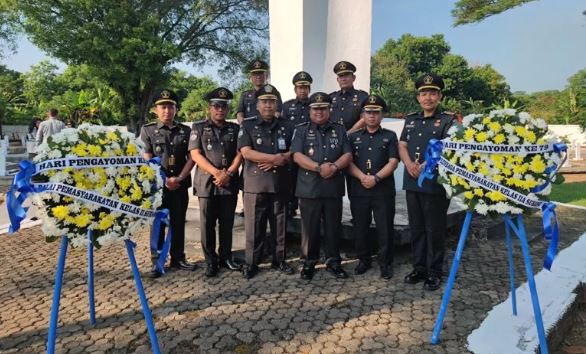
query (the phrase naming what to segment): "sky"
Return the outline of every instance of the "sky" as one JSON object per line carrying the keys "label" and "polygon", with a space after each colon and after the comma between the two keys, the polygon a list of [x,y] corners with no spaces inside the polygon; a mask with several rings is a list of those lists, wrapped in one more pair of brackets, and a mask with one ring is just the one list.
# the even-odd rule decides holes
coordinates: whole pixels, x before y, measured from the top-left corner
{"label": "sky", "polygon": [[[451,48],[452,53],[464,56],[470,65],[479,65],[490,64],[507,79],[512,91],[520,91],[533,92],[554,89],[563,89],[567,83],[567,79],[579,70],[586,68],[586,17],[583,13],[586,9],[586,0],[537,0],[489,18],[479,23],[453,27],[451,13],[455,0],[373,0],[372,53],[376,52],[388,39],[399,39],[403,33],[410,33],[416,36],[429,36],[440,33],[444,35]],[[18,52],[2,59],[1,63],[14,70],[22,72],[29,70],[30,66],[42,60],[47,56],[23,37],[18,41]],[[178,68],[200,76],[203,70],[179,63]],[[217,79],[214,67],[204,68],[203,72]],[[58,64],[58,60],[51,60]]]}

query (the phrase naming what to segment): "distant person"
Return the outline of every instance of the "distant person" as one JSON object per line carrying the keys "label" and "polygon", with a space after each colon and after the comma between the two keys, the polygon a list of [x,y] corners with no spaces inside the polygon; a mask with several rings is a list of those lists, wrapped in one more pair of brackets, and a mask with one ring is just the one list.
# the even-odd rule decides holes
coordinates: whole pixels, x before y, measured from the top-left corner
{"label": "distant person", "polygon": [[354,88],[354,83],[356,79],[355,73],[357,69],[353,64],[347,61],[340,61],[334,66],[333,71],[337,76],[337,80],[340,90],[330,93],[330,97],[332,102],[330,110],[330,120],[343,125],[348,134],[358,130],[364,127],[364,122],[361,118],[362,105],[368,96],[368,92]]}
{"label": "distant person", "polygon": [[[259,116],[259,112],[257,108],[257,100],[255,95],[256,91],[262,88],[267,82],[269,74],[269,66],[267,62],[258,59],[249,63],[246,70],[249,72],[249,79],[253,86],[253,89],[242,92],[237,108],[237,120],[240,125],[245,118]],[[280,116],[282,109],[282,102],[280,96],[277,101],[277,110],[275,114],[278,118]]]}
{"label": "distant person", "polygon": [[71,119],[67,119],[65,122],[65,127],[68,128],[73,128],[75,127]]}
{"label": "distant person", "polygon": [[40,123],[43,121],[38,117],[34,117],[29,125],[27,140],[35,140],[39,129]]}
{"label": "distant person", "polygon": [[48,119],[40,123],[37,133],[36,138],[37,145],[46,142],[48,137],[58,133],[64,128],[65,128],[65,124],[58,118],[58,110],[52,107],[48,112]]}

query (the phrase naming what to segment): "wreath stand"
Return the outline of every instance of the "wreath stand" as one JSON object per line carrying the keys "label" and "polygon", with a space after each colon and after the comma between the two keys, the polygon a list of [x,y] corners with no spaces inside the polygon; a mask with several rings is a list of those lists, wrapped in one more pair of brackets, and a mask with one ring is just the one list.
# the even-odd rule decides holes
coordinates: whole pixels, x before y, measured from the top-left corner
{"label": "wreath stand", "polygon": [[[52,302],[47,345],[47,354],[54,354],[59,310],[65,263],[69,241],[68,236],[62,236],[59,255],[55,277],[55,283]],[[145,294],[134,253],[135,243],[127,239],[125,244],[138,295],[140,299],[145,319],[153,353],[160,354],[160,350],[154,325],[151,312],[148,305],[148,301]],[[92,235],[91,230],[88,233],[87,261],[88,259],[88,295],[90,318],[90,324],[96,325],[94,294],[94,281],[93,250]]]}
{"label": "wreath stand", "polygon": [[[506,244],[508,251],[508,259],[513,316],[517,316],[516,292],[514,274],[513,253],[511,235],[511,229],[519,239],[522,251],[531,297],[539,341],[541,354],[548,354],[548,349],[538,297],[536,286],[533,273],[525,227],[522,215],[512,217],[508,214],[503,215],[505,227]],[[472,219],[473,213],[469,210],[466,214],[455,255],[452,264],[448,280],[439,311],[433,331],[431,340],[432,344],[438,344],[443,321],[449,302],[456,275],[467,236],[469,232],[470,223]]]}

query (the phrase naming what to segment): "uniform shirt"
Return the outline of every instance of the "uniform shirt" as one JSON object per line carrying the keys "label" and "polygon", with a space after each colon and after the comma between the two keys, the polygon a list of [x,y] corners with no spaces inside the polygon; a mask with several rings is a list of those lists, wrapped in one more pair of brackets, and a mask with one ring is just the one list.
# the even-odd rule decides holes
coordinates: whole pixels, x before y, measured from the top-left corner
{"label": "uniform shirt", "polygon": [[287,101],[283,105],[283,109],[281,115],[281,117],[288,120],[295,126],[309,121],[309,100],[301,101],[297,99],[292,99]]}
{"label": "uniform shirt", "polygon": [[[237,107],[237,113],[240,112],[244,113],[244,117],[247,118],[256,116],[260,115],[257,109],[257,99],[255,98],[255,94],[256,90],[252,89],[253,90],[247,90],[243,92],[240,97],[239,103]],[[282,112],[282,102],[279,97],[277,100],[277,112]]]}
{"label": "uniform shirt", "polygon": [[[424,118],[423,112],[415,112],[408,115],[405,119],[405,124],[399,141],[407,142],[407,149],[411,160],[421,163],[425,162],[425,153],[430,139],[436,139],[440,140],[447,137],[447,131],[452,125],[455,119],[453,114],[444,112],[439,114],[436,110],[433,116]],[[405,168],[403,187],[405,190],[435,194],[442,194],[446,192],[441,185],[437,183],[437,173],[432,180],[426,179],[420,188],[417,184],[417,179],[411,177]]]}
{"label": "uniform shirt", "polygon": [[48,137],[58,133],[65,128],[65,124],[61,120],[54,118],[50,118],[41,122],[38,129],[36,136],[36,140],[37,144],[40,144],[46,142]]}
{"label": "uniform shirt", "polygon": [[[348,138],[352,147],[353,155],[353,163],[364,173],[368,175],[375,175],[393,158],[399,159],[398,148],[398,140],[396,134],[391,130],[380,128],[372,134],[364,128],[361,130],[351,133]],[[394,176],[392,175],[379,181],[373,188],[369,189],[362,186],[359,179],[352,176],[350,181],[351,185],[349,192],[349,197],[387,197],[395,195],[395,189]]]}
{"label": "uniform shirt", "polygon": [[[170,128],[159,121],[147,124],[142,127],[140,136],[145,146],[143,151],[161,159],[161,168],[167,177],[175,177],[180,174],[188,159],[188,145],[191,129],[184,125],[174,121]],[[180,182],[182,187],[191,187],[191,178],[186,178]]]}
{"label": "uniform shirt", "polygon": [[340,90],[331,93],[330,96],[332,100],[332,105],[330,109],[330,120],[343,125],[349,131],[360,118],[361,108],[363,102],[368,98],[368,94],[364,91],[352,88],[352,89],[345,91]]}
{"label": "uniform shirt", "polygon": [[[231,122],[227,122],[221,127],[216,126],[210,119],[194,123],[192,127],[191,134],[188,146],[189,151],[198,149],[205,158],[215,167],[219,169],[229,168],[237,154],[237,138],[239,129],[239,125]],[[194,178],[194,189],[198,197],[210,197],[216,195],[234,195],[238,193],[239,184],[238,177],[231,177],[229,184],[223,187],[218,187],[213,184],[213,176],[206,171],[196,166]]]}
{"label": "uniform shirt", "polygon": [[[327,122],[322,128],[311,121],[296,127],[291,149],[293,153],[301,153],[318,163],[334,162],[341,156],[352,151],[345,128],[339,123]],[[299,166],[296,189],[296,196],[302,198],[325,198],[340,197],[345,194],[344,174],[337,170],[335,177],[327,179],[322,178],[318,172],[311,170],[307,170]]]}
{"label": "uniform shirt", "polygon": [[[239,152],[243,147],[250,147],[256,151],[269,154],[286,153],[290,149],[293,132],[293,125],[284,119],[275,117],[271,122],[266,122],[260,117],[252,117],[244,120],[238,134],[238,148]],[[287,193],[290,186],[290,164],[273,168],[272,170],[266,171],[261,170],[255,162],[249,161],[245,161],[243,169],[244,187],[244,192],[251,193]]]}

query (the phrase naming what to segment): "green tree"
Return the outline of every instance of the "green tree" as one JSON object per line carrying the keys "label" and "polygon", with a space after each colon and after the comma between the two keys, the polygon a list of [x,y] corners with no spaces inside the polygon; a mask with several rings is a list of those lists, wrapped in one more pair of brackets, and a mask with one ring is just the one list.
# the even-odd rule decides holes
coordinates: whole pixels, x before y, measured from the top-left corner
{"label": "green tree", "polygon": [[468,112],[479,107],[487,108],[511,97],[510,89],[503,76],[489,65],[470,67],[465,58],[460,55],[450,53],[450,47],[442,35],[434,35],[430,38],[418,37],[407,34],[397,40],[389,39],[373,56],[371,62],[371,86],[373,91],[383,96],[390,106],[392,112],[407,112],[420,109],[415,98],[414,81],[422,74],[428,72],[434,72],[443,76],[445,85],[443,107],[458,112]]}
{"label": "green tree", "polygon": [[65,90],[64,88],[57,79],[57,71],[58,67],[54,64],[46,60],[44,60],[32,66],[30,71],[23,74],[23,93],[26,99],[27,105],[28,108],[34,111],[39,110],[41,105],[51,100],[54,96],[62,94]]}
{"label": "green tree", "polygon": [[14,52],[16,48],[16,37],[19,31],[18,20],[18,15],[16,10],[17,6],[17,2],[14,0],[0,0],[0,59],[9,52]]}
{"label": "green tree", "polygon": [[456,26],[464,24],[479,22],[489,17],[503,12],[512,8],[534,0],[458,0],[455,5],[454,9],[452,11],[452,15],[454,18],[454,25]]}
{"label": "green tree", "polygon": [[239,0],[179,0],[175,1],[105,0],[84,1],[74,0],[20,0],[18,6],[24,20],[24,27],[33,43],[46,52],[68,64],[87,64],[95,75],[107,83],[121,98],[123,103],[122,112],[128,119],[127,124],[129,129],[136,132],[145,119],[155,89],[168,80],[170,64],[180,60],[185,60],[198,66],[212,60],[225,71],[235,70],[245,62],[250,49],[259,46],[256,40],[267,35],[267,1]]}
{"label": "green tree", "polygon": [[186,121],[193,121],[205,119],[207,112],[207,102],[204,98],[205,94],[219,85],[209,77],[198,77],[189,75],[185,72],[176,70],[171,75],[168,86],[178,94],[181,102],[180,109],[178,113],[179,120]]}
{"label": "green tree", "polygon": [[[16,121],[22,120],[23,116],[20,113],[25,103],[25,98],[23,94],[23,84],[22,75],[18,72],[8,69],[4,66],[0,64],[0,136],[2,136],[2,125],[8,123],[12,123]],[[26,120],[22,123],[29,124]]]}

